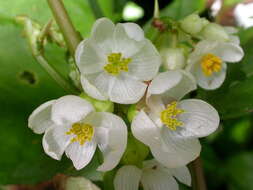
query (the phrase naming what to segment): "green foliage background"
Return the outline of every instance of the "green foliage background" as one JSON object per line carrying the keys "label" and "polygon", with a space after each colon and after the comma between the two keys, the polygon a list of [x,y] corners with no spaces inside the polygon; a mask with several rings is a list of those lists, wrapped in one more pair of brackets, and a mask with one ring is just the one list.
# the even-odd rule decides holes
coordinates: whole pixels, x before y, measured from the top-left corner
{"label": "green foliage background", "polygon": [[[48,75],[33,58],[22,32],[23,28],[14,21],[14,17],[18,15],[27,15],[42,24],[46,23],[52,16],[45,0],[9,0],[0,2],[0,121],[0,184],[32,184],[47,180],[51,178],[58,173],[62,173],[70,175],[82,175],[96,181],[102,179],[102,175],[94,170],[99,162],[98,156],[84,169],[78,172],[73,167],[69,160],[65,158],[60,162],[52,159],[45,154],[41,145],[41,135],[33,134],[27,126],[27,119],[32,110],[45,101],[56,98],[66,94]],[[198,90],[197,96],[212,104],[219,112],[222,118],[222,129],[213,135],[202,140],[203,148],[202,156],[209,189],[248,190],[253,190],[253,138],[252,121],[253,99],[253,27],[246,30],[240,30],[242,46],[245,52],[245,57],[240,63],[230,64],[226,81],[220,89],[213,91]],[[87,0],[64,0],[65,5],[76,28],[85,38],[88,34],[95,19]],[[161,15],[179,19],[193,12],[204,13],[206,0],[175,0],[164,4],[168,4],[162,10]],[[66,59],[66,50],[49,43],[46,48],[46,56],[51,64],[67,77],[69,69]],[[103,13],[114,21],[121,20],[121,11],[127,0],[99,0]],[[226,0],[225,5],[230,6],[239,1]],[[145,17],[139,23],[143,23],[149,19]],[[149,10],[153,7],[153,1],[150,1]],[[137,1],[142,5],[148,2]],[[187,189],[185,186],[180,188]]]}

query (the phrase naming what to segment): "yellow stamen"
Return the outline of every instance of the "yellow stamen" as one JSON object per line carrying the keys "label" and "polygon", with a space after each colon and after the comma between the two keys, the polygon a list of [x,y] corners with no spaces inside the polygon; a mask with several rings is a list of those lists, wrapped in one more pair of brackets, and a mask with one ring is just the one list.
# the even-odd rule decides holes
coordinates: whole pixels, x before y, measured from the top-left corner
{"label": "yellow stamen", "polygon": [[107,63],[104,67],[104,70],[108,72],[109,74],[113,75],[117,75],[122,71],[128,72],[128,64],[133,60],[130,58],[124,58],[121,53],[112,53],[107,56],[108,65]]}
{"label": "yellow stamen", "polygon": [[206,76],[210,76],[214,73],[212,72],[218,72],[220,71],[222,67],[221,66],[222,62],[221,58],[218,57],[210,53],[205,55],[204,55],[201,60],[201,67],[203,72]]}
{"label": "yellow stamen", "polygon": [[177,108],[177,102],[175,101],[166,106],[168,107],[160,113],[160,118],[163,124],[165,124],[168,128],[172,130],[176,130],[177,128],[178,127],[183,125],[183,122],[179,121],[177,118],[178,115],[184,112],[184,110]]}
{"label": "yellow stamen", "polygon": [[68,135],[76,135],[76,136],[72,138],[71,142],[79,142],[80,145],[83,145],[85,142],[90,141],[91,141],[94,134],[94,130],[92,126],[88,124],[80,123],[75,123],[71,126],[73,127],[67,132],[65,133]]}

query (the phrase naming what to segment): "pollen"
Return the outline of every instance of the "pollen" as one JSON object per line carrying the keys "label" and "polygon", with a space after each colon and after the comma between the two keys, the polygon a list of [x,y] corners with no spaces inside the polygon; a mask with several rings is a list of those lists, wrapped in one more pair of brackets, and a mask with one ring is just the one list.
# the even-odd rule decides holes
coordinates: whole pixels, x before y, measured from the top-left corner
{"label": "pollen", "polygon": [[75,135],[71,140],[72,144],[74,142],[79,142],[80,145],[83,145],[85,142],[90,141],[91,141],[94,134],[94,129],[91,125],[82,123],[74,123],[71,128],[68,132],[65,133],[68,135]]}
{"label": "pollen", "polygon": [[124,58],[121,53],[112,53],[108,55],[107,58],[108,63],[104,66],[104,70],[108,73],[112,75],[117,75],[121,72],[123,71],[126,72],[128,71],[128,64],[133,60],[130,58]]}
{"label": "pollen", "polygon": [[201,60],[201,67],[203,72],[206,76],[210,76],[215,72],[219,72],[221,70],[222,66],[222,62],[221,58],[218,57],[210,53],[205,55],[204,55]]}
{"label": "pollen", "polygon": [[177,102],[175,101],[167,105],[167,108],[161,112],[160,117],[161,120],[163,124],[165,124],[169,129],[174,130],[176,130],[178,126],[179,127],[183,125],[183,122],[179,121],[177,118],[177,116],[184,112],[184,110],[177,108]]}

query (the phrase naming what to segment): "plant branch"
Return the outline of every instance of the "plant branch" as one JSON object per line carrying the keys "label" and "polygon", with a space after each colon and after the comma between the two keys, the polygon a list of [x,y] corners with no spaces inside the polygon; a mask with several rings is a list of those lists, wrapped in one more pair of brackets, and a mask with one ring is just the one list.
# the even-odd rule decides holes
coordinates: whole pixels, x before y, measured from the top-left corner
{"label": "plant branch", "polygon": [[200,157],[199,157],[191,163],[189,165],[191,171],[192,177],[192,182],[193,190],[207,190],[207,188],[205,180],[204,173],[202,165],[202,162]]}
{"label": "plant branch", "polygon": [[96,18],[97,19],[103,17],[104,15],[97,1],[98,0],[88,0],[88,2],[90,6],[91,10],[92,8],[93,13]]}
{"label": "plant branch", "polygon": [[68,15],[63,3],[62,4],[62,0],[47,0],[48,3],[51,9],[55,19],[63,35],[69,50],[72,56],[74,56],[76,48],[82,39],[82,38],[78,32],[75,29]]}

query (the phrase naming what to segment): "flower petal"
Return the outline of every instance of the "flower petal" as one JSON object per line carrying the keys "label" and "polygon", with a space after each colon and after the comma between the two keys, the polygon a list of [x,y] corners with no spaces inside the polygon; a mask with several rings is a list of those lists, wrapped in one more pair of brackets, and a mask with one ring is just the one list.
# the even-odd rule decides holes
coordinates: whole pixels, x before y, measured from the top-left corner
{"label": "flower petal", "polygon": [[186,138],[176,131],[173,131],[167,128],[168,127],[164,127],[161,131],[161,139],[162,145],[157,146],[152,145],[150,148],[153,155],[157,161],[158,161],[165,166],[169,168],[174,168],[183,166],[194,160],[199,156],[201,148],[201,146],[197,138]]}
{"label": "flower petal", "polygon": [[184,123],[180,129],[179,130],[180,134],[185,137],[197,137],[195,138],[203,137],[207,136],[212,133],[218,128],[220,119],[219,118],[218,112],[209,104],[201,100],[195,99],[186,99],[188,100],[184,100],[180,101],[178,107],[184,110],[184,112],[178,116],[179,120],[183,122]]}
{"label": "flower petal", "polygon": [[177,181],[171,176],[166,173],[166,172],[154,169],[152,169],[144,172],[143,173],[141,180],[144,190],[179,190],[179,187]]}
{"label": "flower petal", "polygon": [[147,87],[148,86],[144,83],[133,79],[123,75],[121,75],[116,78],[110,92],[109,96],[111,101],[114,102],[122,104],[133,104],[137,102],[141,99],[144,94]]}
{"label": "flower petal", "polygon": [[189,73],[185,71],[181,70],[176,70],[174,71],[169,71],[162,73],[159,74],[154,78],[149,86],[147,94],[147,104],[149,104],[152,99],[152,95],[161,95],[162,98],[164,103],[166,104],[172,100],[178,100],[180,99],[188,93],[196,89],[196,83],[194,77]]}
{"label": "flower petal", "polygon": [[141,110],[134,118],[131,125],[131,129],[133,134],[137,139],[145,144],[145,145],[150,146],[158,143],[160,138],[159,129],[153,122],[146,114],[145,112]]}
{"label": "flower petal", "polygon": [[119,162],[126,148],[127,144],[127,127],[123,120],[119,117],[113,114],[105,112],[96,112],[98,113],[93,113],[88,116],[85,120],[85,122],[90,123],[94,126],[96,127],[96,137],[98,145],[103,154],[104,158],[104,162],[103,164],[99,166],[97,170],[102,171],[108,171],[114,168]]}
{"label": "flower petal", "polygon": [[91,38],[94,42],[104,54],[107,54],[112,52],[113,46],[113,35],[115,26],[113,22],[110,20],[106,18],[101,18],[97,20],[93,26],[91,34]]}
{"label": "flower petal", "polygon": [[56,100],[52,100],[47,102],[46,102],[41,105],[33,111],[31,115],[29,116],[28,123],[28,127],[32,129],[34,132],[35,133],[40,134],[44,133],[46,129],[53,125],[53,121],[51,119],[51,112],[52,106],[55,101]]}
{"label": "flower petal", "polygon": [[95,152],[97,144],[93,139],[92,141],[88,142],[86,142],[82,145],[79,144],[79,142],[75,142],[70,144],[66,149],[65,151],[68,158],[69,157],[71,159],[76,169],[79,170],[85,167],[91,160]]}
{"label": "flower petal", "polygon": [[88,114],[94,110],[93,106],[87,101],[77,96],[72,95],[68,95],[62,97],[57,100],[56,101],[52,107],[52,120],[59,125],[63,125],[67,123],[71,124],[79,121],[85,117]]}
{"label": "flower petal", "polygon": [[115,190],[138,190],[139,188],[139,183],[141,178],[142,172],[140,169],[135,166],[129,165],[125,166],[124,166],[118,170],[114,179],[114,186]]}
{"label": "flower petal", "polygon": [[191,175],[188,168],[185,166],[177,168],[172,168],[168,169],[172,175],[176,177],[180,182],[186,185],[191,186]]}
{"label": "flower petal", "polygon": [[82,75],[81,76],[81,82],[83,90],[90,96],[96,99],[101,100],[108,100],[107,96],[104,95],[94,86]]}
{"label": "flower petal", "polygon": [[[101,94],[102,95],[109,98],[110,91],[114,83],[115,79],[115,77],[108,74],[104,72],[99,72],[101,73],[90,74],[92,75],[86,75],[85,77],[91,85],[95,87]],[[87,90],[86,94],[87,93],[89,92],[91,95],[91,91],[94,89],[85,89]]]}
{"label": "flower petal", "polygon": [[128,58],[130,57],[140,50],[143,46],[145,42],[143,41],[137,41],[131,38],[126,31],[123,24],[119,23],[118,23],[115,28],[114,33],[114,47],[113,52],[118,52],[122,53],[123,57]]}
{"label": "flower petal", "polygon": [[136,77],[138,80],[147,81],[148,81],[154,78],[158,71],[161,63],[161,59],[160,55],[153,44],[148,40],[144,40],[143,43],[144,43],[141,49],[135,54],[131,57],[132,61],[129,64],[129,75]]}
{"label": "flower petal", "polygon": [[215,49],[214,50],[214,54],[220,57],[221,57],[222,60],[226,62],[238,62],[243,58],[244,54],[243,49],[239,46],[233,43],[219,43]]}
{"label": "flower petal", "polygon": [[69,127],[67,126],[53,126],[49,128],[48,128],[45,133],[43,137],[43,141],[42,142],[44,150],[48,155],[57,160],[60,160],[62,155],[64,152],[67,146],[69,145],[71,138],[70,136],[66,135],[66,133]]}
{"label": "flower petal", "polygon": [[206,76],[203,72],[199,64],[200,63],[196,63],[196,64],[191,65],[187,68],[195,77],[197,81],[198,85],[204,89],[213,90],[219,88],[223,83],[225,79],[226,75],[227,66],[225,62],[224,64],[223,62],[221,71],[213,73],[211,76]]}
{"label": "flower petal", "polygon": [[79,69],[82,74],[90,74],[99,72],[103,70],[103,67],[106,63],[106,56],[102,54],[100,50],[95,46],[95,42],[93,40],[89,39],[85,39],[79,44],[76,50],[75,55],[76,62]]}
{"label": "flower petal", "polygon": [[125,30],[129,37],[137,41],[140,41],[144,39],[144,32],[140,26],[134,23],[129,22],[127,23],[123,23],[123,26]]}

